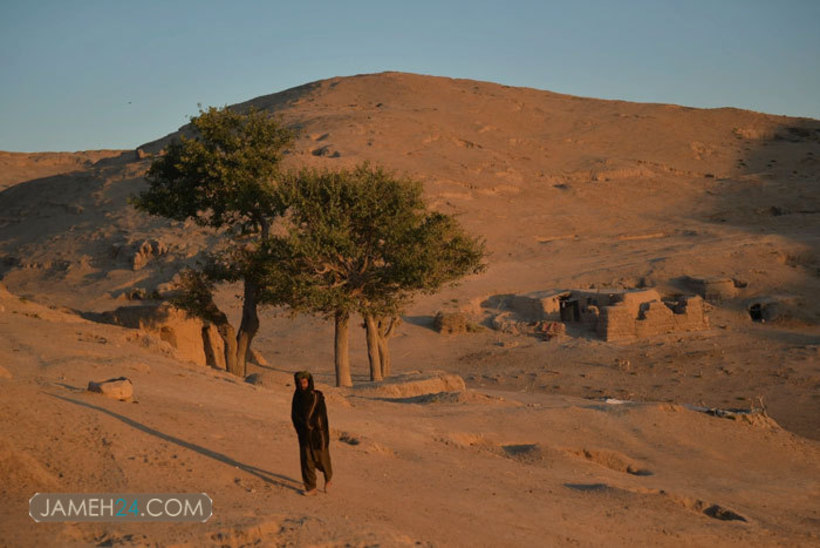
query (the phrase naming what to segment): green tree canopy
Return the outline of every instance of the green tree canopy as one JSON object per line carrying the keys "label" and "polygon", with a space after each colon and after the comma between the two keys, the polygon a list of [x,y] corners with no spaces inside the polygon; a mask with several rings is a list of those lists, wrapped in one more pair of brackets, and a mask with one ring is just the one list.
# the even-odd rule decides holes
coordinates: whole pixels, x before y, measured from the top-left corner
{"label": "green tree canopy", "polygon": [[[453,217],[429,211],[423,199],[420,182],[398,177],[365,163],[351,170],[329,171],[304,170],[292,177],[286,187],[290,230],[287,235],[268,239],[262,251],[269,258],[259,263],[265,265],[263,301],[286,302],[295,309],[334,317],[336,322],[336,357],[337,385],[350,385],[349,359],[347,355],[347,332],[350,313],[357,312],[370,319],[397,316],[416,293],[434,291],[468,274],[483,270],[484,243],[466,234]],[[381,378],[382,368],[371,356],[371,378]]]}
{"label": "green tree canopy", "polygon": [[[288,207],[279,183],[282,176],[280,165],[285,150],[293,141],[295,135],[267,112],[253,109],[244,113],[225,108],[210,107],[191,119],[189,136],[183,135],[172,141],[150,167],[146,176],[149,187],[130,201],[139,210],[177,220],[191,219],[200,225],[227,230],[232,242],[213,261],[214,267],[206,271],[211,280],[243,280],[244,286],[242,322],[236,336],[237,344],[226,344],[226,348],[235,348],[236,356],[226,356],[233,373],[243,375],[251,342],[260,325],[257,310],[260,292],[256,249],[269,233],[271,227]],[[196,286],[201,290],[208,288],[207,284]],[[199,292],[199,303],[204,293]]]}
{"label": "green tree canopy", "polygon": [[263,232],[273,217],[280,215],[285,206],[278,190],[277,180],[280,176],[280,164],[285,148],[293,142],[294,134],[266,112],[253,109],[244,114],[225,108],[210,107],[191,119],[190,129],[192,137],[182,135],[167,146],[163,154],[153,162],[146,176],[150,186],[133,201],[134,205],[147,212],[177,220],[192,219],[202,226],[240,228],[246,233]]}

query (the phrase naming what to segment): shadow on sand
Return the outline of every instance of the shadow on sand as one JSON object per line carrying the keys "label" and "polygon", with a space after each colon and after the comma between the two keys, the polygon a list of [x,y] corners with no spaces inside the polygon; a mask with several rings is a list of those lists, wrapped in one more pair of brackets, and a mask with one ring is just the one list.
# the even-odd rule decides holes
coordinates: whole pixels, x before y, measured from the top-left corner
{"label": "shadow on sand", "polygon": [[297,492],[302,492],[302,483],[291,478],[240,462],[226,455],[207,448],[164,433],[134,420],[128,417],[89,403],[55,394],[48,394],[53,397],[106,414],[138,430],[215,460],[240,469],[263,480],[264,482]]}

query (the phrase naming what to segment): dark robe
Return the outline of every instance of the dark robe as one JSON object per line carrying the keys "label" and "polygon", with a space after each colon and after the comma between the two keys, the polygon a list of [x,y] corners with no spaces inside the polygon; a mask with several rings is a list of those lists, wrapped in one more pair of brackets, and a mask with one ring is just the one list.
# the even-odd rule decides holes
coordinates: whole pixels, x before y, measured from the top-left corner
{"label": "dark robe", "polygon": [[[312,375],[306,372],[298,372],[294,374],[295,390],[292,402],[292,421],[297,433],[299,442],[301,471],[305,489],[309,491],[316,488],[316,469],[322,471],[326,482],[331,481],[332,471],[329,450],[329,427],[324,397],[321,391],[315,390]],[[300,386],[300,378],[308,378],[308,390],[302,390]]]}

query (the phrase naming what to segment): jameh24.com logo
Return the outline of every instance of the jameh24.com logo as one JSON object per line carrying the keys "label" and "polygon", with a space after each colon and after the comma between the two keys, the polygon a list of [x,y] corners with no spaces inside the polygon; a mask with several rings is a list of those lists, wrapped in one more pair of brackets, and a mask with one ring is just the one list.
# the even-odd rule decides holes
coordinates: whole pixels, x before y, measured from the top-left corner
{"label": "jameh24.com logo", "polygon": [[90,521],[119,522],[161,521],[184,522],[205,522],[212,516],[212,501],[206,493],[146,494],[87,494],[37,493],[29,501],[29,514],[35,522]]}

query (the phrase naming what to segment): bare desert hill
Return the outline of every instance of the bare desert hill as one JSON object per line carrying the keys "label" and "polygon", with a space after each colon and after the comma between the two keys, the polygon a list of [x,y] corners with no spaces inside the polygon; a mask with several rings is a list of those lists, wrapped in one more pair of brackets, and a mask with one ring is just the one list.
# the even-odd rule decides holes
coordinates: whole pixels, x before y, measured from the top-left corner
{"label": "bare desert hill", "polygon": [[63,152],[23,153],[5,152],[0,150],[0,190],[18,183],[74,171],[81,171],[87,169],[100,160],[120,155],[123,151],[109,150],[101,150],[97,151]]}
{"label": "bare desert hill", "polygon": [[[324,80],[241,104],[271,110],[300,132],[288,165],[349,166],[367,159],[424,181],[427,200],[488,240],[488,272],[413,304],[391,345],[398,375],[441,370],[464,377],[468,391],[400,397],[329,388],[339,492],[307,501],[297,495],[298,461],[287,415],[290,393],[287,372],[309,367],[323,383],[332,383],[332,326],[320,319],[267,310],[255,346],[267,360],[251,366],[268,384],[250,385],[209,367],[192,365],[165,340],[149,333],[89,321],[118,306],[143,304],[214,243],[214,235],[199,227],[136,214],[126,198],[144,187],[144,171],[172,135],[133,150],[31,155],[0,153],[0,276],[8,290],[0,307],[2,436],[0,469],[6,477],[0,536],[5,542],[252,544],[568,544],[813,544],[820,535],[818,453],[820,402],[820,223],[820,121],[768,115],[728,108],[711,110],[582,98],[482,82],[392,73]],[[666,299],[701,294],[709,323],[694,331],[665,331],[627,340],[607,340],[573,322],[565,336],[543,341],[520,305],[566,289],[595,294],[641,289]],[[25,514],[33,492],[201,492],[209,492],[219,509],[207,526],[35,525]],[[135,380],[139,406],[84,392],[86,383],[123,375]],[[431,328],[437,311],[459,313],[479,327],[476,333],[440,335]],[[366,373],[363,335],[352,339],[354,381],[361,385]],[[233,319],[239,315],[236,287],[223,287],[218,300]],[[758,412],[715,417],[701,410],[756,408]]]}

